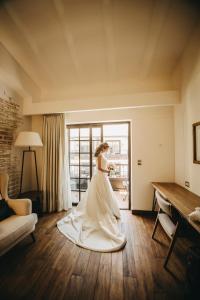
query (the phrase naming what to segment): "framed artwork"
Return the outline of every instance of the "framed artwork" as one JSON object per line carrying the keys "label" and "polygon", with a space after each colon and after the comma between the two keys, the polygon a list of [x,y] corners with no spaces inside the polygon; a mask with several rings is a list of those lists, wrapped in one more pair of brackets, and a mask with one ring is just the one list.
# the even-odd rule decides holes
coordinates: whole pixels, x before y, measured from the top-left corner
{"label": "framed artwork", "polygon": [[200,164],[200,122],[198,122],[193,124],[193,162],[197,164]]}

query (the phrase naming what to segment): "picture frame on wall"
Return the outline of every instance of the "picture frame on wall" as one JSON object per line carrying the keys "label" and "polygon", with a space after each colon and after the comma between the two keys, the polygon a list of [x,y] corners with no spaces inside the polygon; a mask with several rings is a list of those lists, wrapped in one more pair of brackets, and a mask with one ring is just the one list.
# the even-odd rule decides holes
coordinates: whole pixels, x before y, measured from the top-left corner
{"label": "picture frame on wall", "polygon": [[196,164],[200,164],[200,122],[197,122],[193,124],[193,162]]}

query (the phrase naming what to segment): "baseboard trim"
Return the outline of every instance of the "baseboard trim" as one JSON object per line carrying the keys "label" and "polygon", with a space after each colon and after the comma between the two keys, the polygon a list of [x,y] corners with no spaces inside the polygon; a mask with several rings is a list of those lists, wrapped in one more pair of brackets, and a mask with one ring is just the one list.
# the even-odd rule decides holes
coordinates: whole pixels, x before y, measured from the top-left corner
{"label": "baseboard trim", "polygon": [[132,214],[136,215],[145,216],[156,216],[157,214],[157,212],[155,211],[139,210],[132,210]]}

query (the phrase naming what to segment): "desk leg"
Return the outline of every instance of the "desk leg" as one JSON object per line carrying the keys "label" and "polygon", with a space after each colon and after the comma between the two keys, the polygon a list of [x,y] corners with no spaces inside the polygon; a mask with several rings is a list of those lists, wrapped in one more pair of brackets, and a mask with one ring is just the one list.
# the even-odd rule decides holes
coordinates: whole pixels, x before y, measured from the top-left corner
{"label": "desk leg", "polygon": [[153,198],[152,207],[152,211],[155,211],[156,203],[157,199],[156,201],[156,196],[155,192],[156,194],[156,189],[154,189]]}

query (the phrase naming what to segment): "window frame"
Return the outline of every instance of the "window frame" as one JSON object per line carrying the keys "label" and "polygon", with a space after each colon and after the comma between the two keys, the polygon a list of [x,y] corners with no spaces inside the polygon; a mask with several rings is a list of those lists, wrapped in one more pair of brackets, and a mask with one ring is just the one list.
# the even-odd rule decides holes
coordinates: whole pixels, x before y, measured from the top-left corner
{"label": "window frame", "polygon": [[[73,203],[73,205],[77,205],[80,202],[81,198],[81,192],[86,192],[86,190],[80,189],[80,181],[81,179],[88,180],[90,181],[92,177],[93,163],[92,142],[95,141],[103,142],[103,125],[108,125],[127,124],[128,126],[128,164],[121,164],[128,166],[128,174],[127,178],[129,183],[129,195],[128,208],[125,208],[130,210],[131,208],[131,167],[130,169],[131,163],[131,157],[130,152],[131,154],[130,129],[130,121],[123,121],[119,122],[111,122],[91,123],[69,124],[65,125],[68,130],[68,140],[69,162],[69,169],[71,165],[72,166],[78,166],[79,168],[79,177],[71,177],[70,175],[70,179],[78,179],[78,181],[79,189],[72,189],[71,191],[79,192],[79,202],[77,203]],[[80,167],[81,167],[84,166],[89,167],[90,172],[89,177],[80,177]],[[70,141],[78,141],[79,143],[79,152],[70,152]],[[89,139],[80,139],[80,129],[83,128],[89,128]],[[80,142],[82,141],[88,141],[89,143],[89,152],[80,152]],[[82,154],[89,154],[89,165],[84,165],[80,164],[80,155]],[[101,132],[100,139],[92,139],[92,128],[96,128],[100,128]],[[79,131],[78,139],[74,140],[70,139],[70,129],[78,129]],[[70,163],[71,154],[78,154],[79,156],[79,163],[75,165]],[[121,149],[121,144],[120,147]]]}

